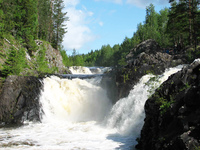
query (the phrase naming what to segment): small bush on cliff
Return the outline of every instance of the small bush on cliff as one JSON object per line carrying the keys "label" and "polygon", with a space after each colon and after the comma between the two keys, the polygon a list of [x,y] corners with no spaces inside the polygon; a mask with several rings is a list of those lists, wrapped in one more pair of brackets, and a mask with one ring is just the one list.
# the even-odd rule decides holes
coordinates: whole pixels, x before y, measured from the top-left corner
{"label": "small bush on cliff", "polygon": [[36,64],[37,68],[36,69],[39,74],[44,73],[53,73],[59,69],[57,67],[49,68],[48,63],[49,65],[48,60],[47,62],[45,55],[46,57],[46,50],[47,50],[44,44],[44,42],[40,49],[37,56],[36,60]]}
{"label": "small bush on cliff", "polygon": [[25,51],[26,50],[22,49],[17,50],[16,48],[12,47],[11,47],[9,55],[8,55],[6,60],[4,64],[3,65],[2,74],[5,78],[6,77],[9,75],[19,75],[26,66]]}
{"label": "small bush on cliff", "polygon": [[171,95],[170,96],[170,100],[169,100],[163,96],[160,96],[158,92],[157,91],[154,95],[154,97],[156,104],[160,105],[159,106],[160,114],[162,115],[167,112],[167,111],[170,107],[173,102],[174,104],[174,101]]}

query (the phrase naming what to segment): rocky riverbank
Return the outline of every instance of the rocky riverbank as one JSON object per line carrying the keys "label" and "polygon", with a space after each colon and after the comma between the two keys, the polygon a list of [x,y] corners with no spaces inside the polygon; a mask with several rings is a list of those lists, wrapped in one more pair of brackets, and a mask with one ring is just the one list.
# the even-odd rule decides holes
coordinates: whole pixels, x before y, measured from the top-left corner
{"label": "rocky riverbank", "polygon": [[141,136],[139,140],[139,143],[136,147],[141,150],[187,150],[185,149],[194,150],[199,149],[200,143],[200,88],[200,58],[188,66],[183,68],[181,71],[173,75],[158,89],[152,97],[148,99],[145,105],[145,112],[146,116],[145,121],[143,128],[141,132]]}
{"label": "rocky riverbank", "polygon": [[40,78],[28,76],[30,77],[14,76],[10,76],[5,80],[0,97],[1,98],[0,103],[0,123],[1,125],[10,124],[21,124],[26,120],[34,121],[38,121],[40,120],[39,115],[39,100],[40,92],[42,88],[42,84],[39,79]]}

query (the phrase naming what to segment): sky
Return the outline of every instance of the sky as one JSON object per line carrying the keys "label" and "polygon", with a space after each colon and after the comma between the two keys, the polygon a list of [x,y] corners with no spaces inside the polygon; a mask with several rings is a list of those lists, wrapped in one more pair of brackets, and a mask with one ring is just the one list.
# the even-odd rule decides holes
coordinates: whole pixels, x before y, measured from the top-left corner
{"label": "sky", "polygon": [[66,22],[67,32],[64,37],[63,43],[62,44],[68,55],[71,55],[74,48],[79,54],[86,54],[92,50],[94,51],[101,49],[102,46],[108,44],[112,47],[116,44],[121,44],[126,37],[131,38],[133,34],[137,29],[137,24],[145,22],[146,8],[151,2],[155,6],[155,10],[158,12],[162,9],[170,6],[168,2],[170,0],[64,0],[65,7],[63,11],[67,13],[67,17],[69,17],[69,21]]}

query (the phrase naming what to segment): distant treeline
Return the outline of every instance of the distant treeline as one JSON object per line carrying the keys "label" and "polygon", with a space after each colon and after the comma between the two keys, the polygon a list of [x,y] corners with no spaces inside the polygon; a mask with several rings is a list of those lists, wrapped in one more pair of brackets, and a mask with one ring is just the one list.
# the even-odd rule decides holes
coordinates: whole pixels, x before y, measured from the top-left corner
{"label": "distant treeline", "polygon": [[[120,44],[121,45],[117,44],[112,47],[109,45],[105,45],[101,47],[101,49],[93,51],[87,54],[79,55],[74,49],[73,55],[69,57],[67,56],[64,57],[65,65],[69,66],[72,65],[97,66],[107,66],[126,65],[125,57],[133,47],[142,42],[148,39],[154,39],[161,47],[166,48],[171,48],[178,47],[182,49],[186,46],[191,46],[195,51],[196,46],[200,39],[200,27],[199,29],[200,21],[200,15],[199,4],[200,4],[199,0],[181,0],[178,2],[170,0],[171,6],[170,8],[161,9],[159,13],[155,11],[155,8],[153,4],[150,4],[146,9],[146,17],[144,23],[139,23],[137,27],[137,31],[134,33],[132,38],[125,37],[124,41]],[[65,51],[62,51],[62,55],[65,56]]]}

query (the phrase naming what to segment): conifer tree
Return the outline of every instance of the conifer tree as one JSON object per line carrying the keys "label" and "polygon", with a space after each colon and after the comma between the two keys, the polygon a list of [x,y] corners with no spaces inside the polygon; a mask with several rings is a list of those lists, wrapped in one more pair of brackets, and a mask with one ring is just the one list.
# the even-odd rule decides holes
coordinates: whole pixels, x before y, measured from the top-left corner
{"label": "conifer tree", "polygon": [[4,18],[4,13],[2,9],[2,6],[3,0],[0,0],[0,38],[1,40],[4,29],[4,20],[3,22]]}
{"label": "conifer tree", "polygon": [[183,39],[186,46],[187,45],[193,45],[197,40],[197,34],[198,30],[199,29],[195,30],[197,27],[199,15],[199,11],[198,6],[200,3],[200,1],[198,0],[179,0],[179,4],[178,2],[177,4],[175,0],[171,0],[168,2],[172,3],[171,11],[169,15],[169,19],[170,19],[168,24],[169,24],[173,21],[171,20],[182,22],[180,23],[176,23],[175,25],[177,29],[176,31],[181,33],[182,34],[181,39]]}
{"label": "conifer tree", "polygon": [[15,22],[14,20],[15,16],[15,12],[14,14],[16,7],[16,2],[11,0],[0,0],[0,9],[2,16],[0,17],[1,19],[1,25],[3,25],[1,31],[13,34],[13,36],[16,32],[14,28],[15,26]]}
{"label": "conifer tree", "polygon": [[63,13],[64,4],[63,0],[54,0],[53,11],[53,24],[54,28],[52,44],[54,48],[59,49],[57,48],[61,47],[61,44],[63,40],[64,34],[67,32],[65,26],[67,26],[63,23],[69,19],[66,16],[67,12]]}
{"label": "conifer tree", "polygon": [[51,33],[50,28],[52,30],[53,25],[52,22],[52,18],[51,5],[51,1],[49,0],[38,0],[38,25],[39,23],[38,28],[38,38],[44,40],[51,42],[50,31]]}

